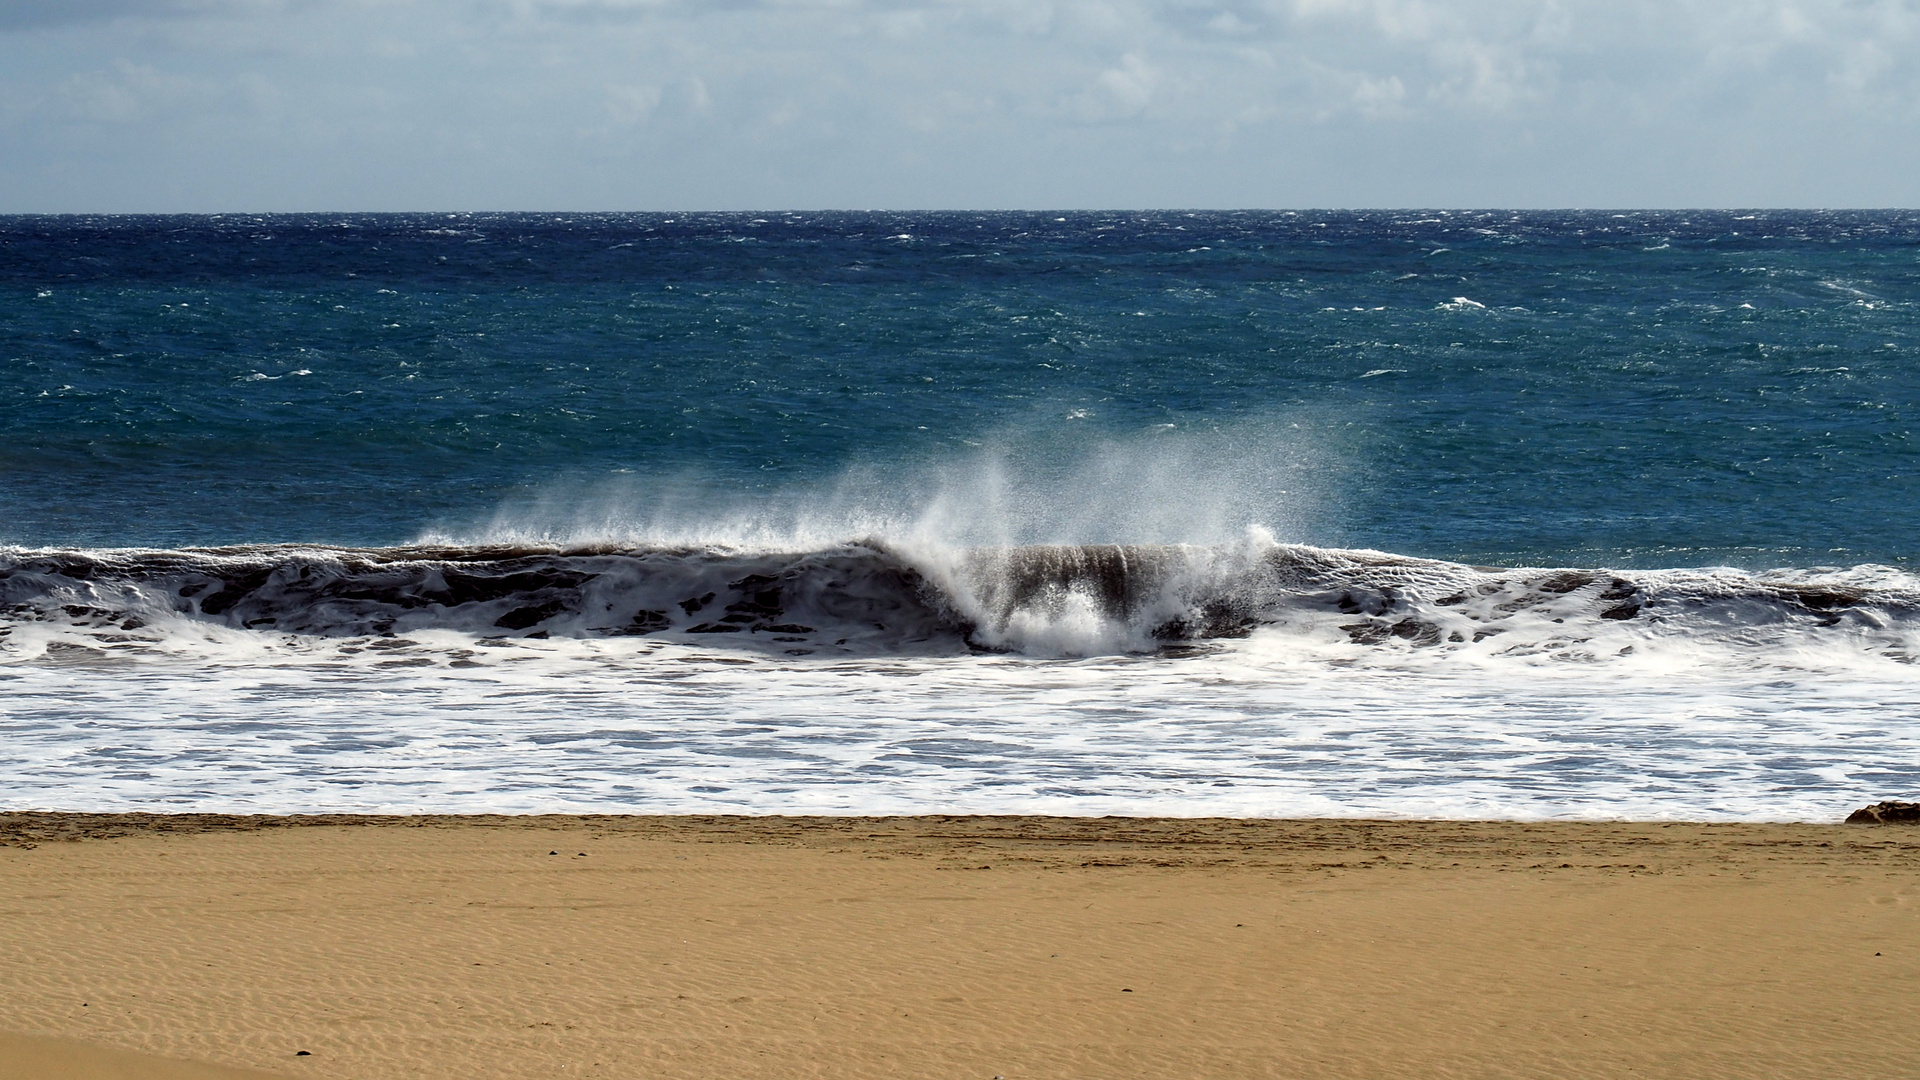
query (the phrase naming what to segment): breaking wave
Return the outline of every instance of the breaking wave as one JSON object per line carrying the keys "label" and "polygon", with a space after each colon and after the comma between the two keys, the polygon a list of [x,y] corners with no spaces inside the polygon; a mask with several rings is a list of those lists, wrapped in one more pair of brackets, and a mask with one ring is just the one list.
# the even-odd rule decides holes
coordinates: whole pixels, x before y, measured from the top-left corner
{"label": "breaking wave", "polygon": [[427,545],[372,549],[278,545],[196,549],[0,549],[0,654],[19,660],[81,650],[139,650],[199,631],[320,639],[380,639],[433,630],[480,638],[648,638],[796,655],[1005,652],[1051,657],[1182,652],[1263,630],[1324,646],[1604,660],[1664,641],[1712,640],[1744,649],[1785,649],[1838,643],[1905,661],[1920,623],[1920,578],[1889,567],[1751,572],[1727,569],[1635,571],[1487,568],[1387,554],[1276,543],[1257,535],[1223,545],[1047,545],[944,549],[862,540],[800,551],[661,546]]}

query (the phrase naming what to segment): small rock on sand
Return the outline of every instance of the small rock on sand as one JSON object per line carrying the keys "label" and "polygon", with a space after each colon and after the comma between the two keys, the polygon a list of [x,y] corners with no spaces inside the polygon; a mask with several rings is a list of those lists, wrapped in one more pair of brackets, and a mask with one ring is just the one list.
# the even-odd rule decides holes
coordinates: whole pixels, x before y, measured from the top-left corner
{"label": "small rock on sand", "polygon": [[1892,801],[1884,801],[1854,811],[1846,820],[1846,824],[1892,824],[1897,823],[1920,824],[1920,803]]}

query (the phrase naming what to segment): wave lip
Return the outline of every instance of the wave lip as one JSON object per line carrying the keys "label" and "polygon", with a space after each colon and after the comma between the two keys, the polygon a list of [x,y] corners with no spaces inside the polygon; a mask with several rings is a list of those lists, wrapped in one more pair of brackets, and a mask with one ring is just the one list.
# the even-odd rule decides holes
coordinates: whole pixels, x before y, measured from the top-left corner
{"label": "wave lip", "polygon": [[1371,552],[1250,540],[1228,545],[1053,545],[931,549],[860,540],[799,552],[687,546],[446,544],[370,549],[277,544],[186,550],[0,550],[0,638],[16,656],[46,652],[64,632],[80,648],[137,648],[189,627],[320,638],[377,637],[440,629],[478,637],[654,638],[812,654],[989,651],[1063,656],[1152,651],[1271,631],[1326,645],[1596,658],[1625,654],[1651,641],[1706,638],[1755,647],[1840,636],[1899,660],[1907,657],[1909,631],[1920,624],[1920,579],[1887,567],[1753,573],[1722,569],[1619,572],[1562,568],[1498,569]]}
{"label": "wave lip", "polygon": [[554,547],[499,545],[348,549],[287,544],[182,551],[14,551],[0,558],[0,602],[11,620],[85,619],[134,631],[168,621],[211,623],[233,629],[326,637],[386,636],[430,629],[457,631],[483,637],[742,635],[813,639],[827,626],[844,638],[882,635],[898,646],[934,637],[949,629],[911,568],[876,549],[855,544],[816,552],[765,554],[688,548]]}

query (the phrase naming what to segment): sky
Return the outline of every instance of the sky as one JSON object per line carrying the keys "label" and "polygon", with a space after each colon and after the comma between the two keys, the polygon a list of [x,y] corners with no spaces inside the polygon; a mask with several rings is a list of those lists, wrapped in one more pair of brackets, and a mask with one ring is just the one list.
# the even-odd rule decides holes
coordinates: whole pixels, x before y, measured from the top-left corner
{"label": "sky", "polygon": [[1879,207],[1920,205],[1920,0],[803,0],[0,0],[0,213],[47,212],[1498,207]]}

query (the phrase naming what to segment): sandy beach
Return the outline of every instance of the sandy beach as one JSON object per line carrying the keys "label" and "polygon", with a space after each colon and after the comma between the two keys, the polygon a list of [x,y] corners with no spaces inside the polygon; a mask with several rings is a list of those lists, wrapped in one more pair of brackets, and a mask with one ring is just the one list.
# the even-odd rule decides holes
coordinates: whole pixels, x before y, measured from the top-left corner
{"label": "sandy beach", "polygon": [[721,1077],[1891,1077],[1920,1075],[1920,1032],[1910,1020],[1920,993],[1920,827],[994,818],[250,817],[13,814],[0,819],[0,1078],[141,1076],[139,1053],[174,1060],[143,1071],[170,1080],[238,1080],[238,1069],[314,1078]]}

